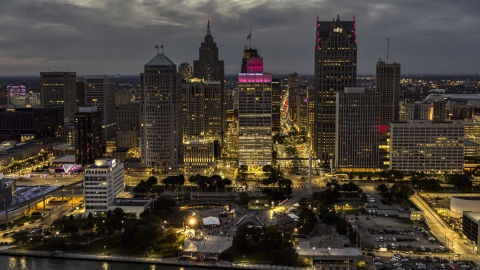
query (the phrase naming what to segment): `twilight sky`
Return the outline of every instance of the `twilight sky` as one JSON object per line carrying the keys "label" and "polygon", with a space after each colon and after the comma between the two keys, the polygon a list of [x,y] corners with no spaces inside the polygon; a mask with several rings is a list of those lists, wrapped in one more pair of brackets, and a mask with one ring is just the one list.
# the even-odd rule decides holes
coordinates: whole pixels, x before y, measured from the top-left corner
{"label": "twilight sky", "polygon": [[402,63],[402,73],[445,74],[473,74],[480,71],[480,15],[480,1],[475,0],[237,0],[1,0],[0,22],[0,75],[38,75],[40,71],[76,71],[78,75],[117,74],[137,74],[143,71],[143,67],[156,53],[155,45],[165,45],[165,55],[176,63],[188,62],[193,66],[193,60],[198,59],[198,48],[205,35],[207,18],[211,21],[211,32],[219,48],[220,56],[225,62],[225,74],[239,73],[244,45],[249,44],[246,38],[252,27],[252,47],[256,48],[264,59],[265,71],[275,74],[297,72],[301,74],[313,74],[316,15],[322,20],[329,21],[339,13],[341,20],[350,20],[356,15],[358,52],[358,73],[374,73],[377,59],[386,57],[387,36],[390,35],[390,61]]}

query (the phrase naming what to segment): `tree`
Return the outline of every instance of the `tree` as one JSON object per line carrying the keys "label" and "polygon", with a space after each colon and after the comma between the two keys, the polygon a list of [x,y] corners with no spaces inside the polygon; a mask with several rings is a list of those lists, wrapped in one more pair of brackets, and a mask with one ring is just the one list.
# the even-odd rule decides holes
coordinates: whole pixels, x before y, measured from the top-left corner
{"label": "tree", "polygon": [[93,217],[93,216],[92,212],[89,212],[88,217],[88,219],[92,219]]}
{"label": "tree", "polygon": [[171,228],[170,227],[164,234],[162,238],[162,242],[169,244],[171,248],[176,241],[177,241],[177,237],[175,231]]}
{"label": "tree", "polygon": [[240,192],[239,197],[239,204],[242,205],[248,204],[249,198],[248,193],[244,192]]}
{"label": "tree", "polygon": [[91,221],[90,221],[81,228],[84,230],[92,230],[94,227],[95,226],[93,222]]}
{"label": "tree", "polygon": [[148,188],[145,186],[139,186],[137,185],[133,190],[134,193],[141,194],[146,194],[148,192]]}
{"label": "tree", "polygon": [[113,212],[112,211],[113,216],[121,220],[125,217],[125,213],[123,209],[119,207],[115,208]]}
{"label": "tree", "polygon": [[157,178],[153,176],[151,176],[147,179],[146,183],[150,186],[153,186],[157,184],[158,182]]}
{"label": "tree", "polygon": [[358,177],[359,180],[362,180],[363,179],[363,175],[361,174],[359,174]]}
{"label": "tree", "polygon": [[404,198],[406,199],[413,195],[415,193],[413,189],[407,184],[402,182],[397,182],[395,183],[394,183],[390,190],[394,197],[395,196],[397,198]]}
{"label": "tree", "polygon": [[71,226],[66,226],[65,228],[60,231],[63,233],[67,233],[71,234],[78,233],[78,227],[74,225],[69,225]]}
{"label": "tree", "polygon": [[369,176],[371,175],[367,176],[367,180],[370,181],[371,180],[371,176]]}
{"label": "tree", "polygon": [[388,191],[388,187],[384,184],[381,184],[377,186],[376,189],[378,191],[382,193],[386,192]]}
{"label": "tree", "polygon": [[111,216],[106,219],[104,225],[107,230],[111,232],[113,232],[117,230],[120,231],[122,228],[122,224],[123,226],[121,219],[115,216]]}
{"label": "tree", "polygon": [[448,183],[453,185],[458,189],[464,190],[468,190],[472,188],[472,183],[469,175],[463,174],[456,174],[452,175],[449,175],[447,179]]}
{"label": "tree", "polygon": [[356,264],[356,268],[359,270],[363,270],[367,269],[368,265],[369,264],[365,261],[358,261]]}

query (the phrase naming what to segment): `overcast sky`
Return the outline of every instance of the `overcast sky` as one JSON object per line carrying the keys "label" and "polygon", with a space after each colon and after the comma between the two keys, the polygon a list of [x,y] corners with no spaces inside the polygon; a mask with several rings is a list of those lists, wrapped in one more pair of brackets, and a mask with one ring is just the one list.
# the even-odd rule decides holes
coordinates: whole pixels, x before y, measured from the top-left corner
{"label": "overcast sky", "polygon": [[386,57],[387,36],[390,35],[390,60],[402,63],[402,74],[473,74],[480,71],[480,1],[475,0],[297,0],[84,0],[0,0],[0,75],[37,75],[41,71],[76,71],[78,75],[113,74],[139,74],[145,65],[156,53],[155,45],[164,45],[166,55],[175,63],[188,62],[193,66],[193,60],[198,59],[198,48],[205,35],[207,18],[211,21],[211,32],[219,48],[220,56],[225,62],[225,74],[239,73],[244,45],[248,45],[247,36],[252,28],[252,47],[256,48],[264,59],[265,71],[277,74],[294,72],[313,75],[316,15],[322,20],[329,21],[339,13],[341,20],[350,20],[356,15],[358,52],[358,73],[374,73],[377,59]]}

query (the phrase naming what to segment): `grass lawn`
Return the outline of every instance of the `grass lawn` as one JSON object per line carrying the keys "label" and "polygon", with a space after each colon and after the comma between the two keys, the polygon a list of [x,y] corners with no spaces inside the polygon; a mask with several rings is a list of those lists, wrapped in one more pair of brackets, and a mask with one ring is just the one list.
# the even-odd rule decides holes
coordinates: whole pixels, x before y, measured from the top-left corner
{"label": "grass lawn", "polygon": [[264,250],[255,250],[255,252],[249,253],[244,254],[237,251],[234,247],[231,247],[221,253],[233,259],[233,262],[241,263],[242,262],[250,263],[255,264],[268,264],[272,263],[271,259],[268,253],[268,251]]}

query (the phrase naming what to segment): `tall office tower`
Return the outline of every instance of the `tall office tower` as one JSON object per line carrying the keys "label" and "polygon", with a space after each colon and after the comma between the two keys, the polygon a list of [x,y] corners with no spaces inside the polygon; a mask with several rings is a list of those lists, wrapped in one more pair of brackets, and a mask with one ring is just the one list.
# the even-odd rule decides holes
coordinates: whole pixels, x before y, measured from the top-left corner
{"label": "tall office tower", "polygon": [[279,132],[281,129],[281,115],[280,111],[281,103],[281,83],[280,79],[276,78],[272,79],[272,132],[275,133]]}
{"label": "tall office tower", "polygon": [[435,122],[442,122],[446,120],[446,100],[433,100],[430,105],[430,111],[429,120],[431,120]]}
{"label": "tall office tower", "polygon": [[140,119],[139,115],[140,111],[140,103],[129,103],[127,104],[121,104],[117,106],[116,111],[116,145],[117,149],[128,148],[139,148],[139,135]]}
{"label": "tall office tower", "polygon": [[399,121],[400,101],[400,97],[401,93],[400,88],[400,75],[401,65],[397,63],[390,64],[383,61],[378,61],[376,67],[376,91],[380,93],[381,100],[380,101],[380,124],[386,124],[392,121]]}
{"label": "tall office tower", "polygon": [[[219,59],[219,51],[216,42],[213,41],[213,37],[210,31],[210,21],[207,21],[207,30],[206,35],[199,49],[199,60],[194,60],[193,77],[196,78],[203,79],[210,82],[216,81],[220,82],[220,99],[221,109],[220,107],[221,115],[220,113],[221,118],[220,121],[222,124],[221,136],[223,136],[226,123],[225,120],[226,111],[225,107],[225,97],[224,74],[224,61]],[[223,145],[223,137],[220,141],[221,145]]]}
{"label": "tall office tower", "polygon": [[84,77],[85,87],[85,107],[97,107],[98,111],[102,114],[102,131],[104,142],[114,140],[116,135],[116,120],[115,91],[115,78],[107,76],[100,76],[96,77]]}
{"label": "tall office tower", "polygon": [[389,122],[390,142],[390,158],[389,169],[407,172],[441,173],[463,173],[464,154],[465,122],[462,120],[456,120],[445,122],[435,122],[428,120],[407,120],[407,122]]}
{"label": "tall office tower", "polygon": [[183,161],[183,149],[182,145],[183,125],[183,106],[181,86],[181,74],[177,73],[177,68],[175,64],[162,53],[159,53],[144,66],[144,73],[140,74],[141,83],[140,104],[140,117],[141,159],[143,164],[156,170],[165,171],[169,168],[178,167]]}
{"label": "tall office tower", "polygon": [[124,164],[118,160],[112,159],[96,159],[94,163],[85,169],[84,181],[85,203],[86,214],[104,213],[108,212],[108,206],[112,204],[117,196],[125,189],[124,178]]}
{"label": "tall office tower", "polygon": [[[238,131],[239,135],[239,152],[238,157],[240,165],[255,166],[272,165],[272,159],[272,76],[268,73],[263,73],[263,58],[259,57],[255,49],[249,48],[245,50],[243,62],[246,64],[246,72],[239,73],[238,81],[239,89],[238,93],[239,97],[238,121],[239,123]],[[251,57],[250,52],[254,52],[255,57]]]}
{"label": "tall office tower", "polygon": [[76,73],[77,72],[40,72],[41,103],[42,107],[56,107],[60,106],[64,107],[64,121],[67,122],[72,121],[77,108]]}
{"label": "tall office tower", "polygon": [[296,122],[297,126],[301,129],[306,130],[308,126],[308,105],[307,92],[305,91],[300,91],[297,96],[296,99]]}
{"label": "tall office tower", "polygon": [[344,87],[352,87],[356,86],[357,60],[356,25],[355,18],[351,21],[341,21],[337,15],[337,19],[332,21],[319,21],[317,16],[316,27],[315,62],[315,89],[312,93],[311,99],[313,103],[314,117],[314,121],[309,132],[312,148],[317,158],[323,162],[328,164],[330,159],[334,159],[335,148],[336,94],[343,91]]}
{"label": "tall office tower", "polygon": [[192,67],[188,62],[184,62],[179,64],[178,71],[182,76],[183,81],[187,81],[192,78]]}
{"label": "tall office tower", "polygon": [[98,111],[96,107],[79,107],[79,111],[75,115],[74,124],[76,140],[75,141],[75,163],[84,166],[93,164],[97,158],[102,158],[105,150],[105,142],[102,135],[102,114]]}
{"label": "tall office tower", "polygon": [[295,122],[297,119],[297,98],[299,94],[299,77],[297,72],[288,75],[288,102],[290,115],[291,119]]}
{"label": "tall office tower", "polygon": [[374,172],[379,170],[378,155],[379,131],[379,106],[380,94],[372,91],[366,91],[364,87],[345,87],[343,93],[337,93],[336,100],[336,140],[335,163],[339,171],[350,172]]}
{"label": "tall office tower", "polygon": [[85,84],[86,83],[77,81],[76,83],[77,99],[77,108],[80,107],[84,107],[85,105]]}
{"label": "tall office tower", "polygon": [[388,123],[391,122],[400,120],[400,72],[401,66],[397,63],[390,64],[383,61],[378,61],[376,67],[376,76],[375,89],[380,95],[380,119],[379,119],[381,134],[379,144],[379,165],[382,169],[386,170],[388,167],[391,159],[389,143],[388,142]]}

